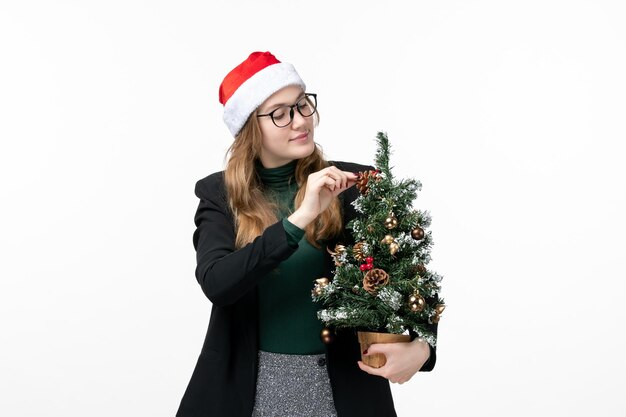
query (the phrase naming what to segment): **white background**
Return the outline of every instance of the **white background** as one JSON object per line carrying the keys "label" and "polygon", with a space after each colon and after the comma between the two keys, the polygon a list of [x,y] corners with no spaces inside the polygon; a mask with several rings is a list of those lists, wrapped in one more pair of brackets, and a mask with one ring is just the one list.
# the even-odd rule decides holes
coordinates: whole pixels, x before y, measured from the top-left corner
{"label": "white background", "polygon": [[[393,389],[399,416],[521,416],[626,415],[626,371],[623,303],[626,292],[623,264],[626,202],[624,156],[626,98],[626,7],[621,1],[442,1],[397,2],[179,1],[12,1],[0,2],[0,198],[0,416],[174,416],[200,350],[211,308],[194,278],[195,256],[191,241],[197,199],[193,193],[195,181],[223,167],[224,153],[232,140],[222,120],[217,90],[224,75],[254,50],[271,51],[280,59],[294,64],[312,92],[318,92],[322,122],[315,135],[329,159],[373,163],[376,131],[388,131],[396,177],[417,177],[423,184],[416,206],[431,211],[434,242],[432,268],[444,276],[443,295],[448,306],[441,321],[437,368]],[[375,401],[372,393],[363,393],[363,401]]]}

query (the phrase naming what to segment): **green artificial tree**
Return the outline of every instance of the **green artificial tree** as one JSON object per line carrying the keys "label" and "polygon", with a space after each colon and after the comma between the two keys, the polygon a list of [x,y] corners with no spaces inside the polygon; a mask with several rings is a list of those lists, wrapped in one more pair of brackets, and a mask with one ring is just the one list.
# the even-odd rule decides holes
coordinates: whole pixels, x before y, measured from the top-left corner
{"label": "green artificial tree", "polygon": [[442,277],[427,267],[433,242],[431,232],[427,230],[431,222],[430,213],[413,208],[413,204],[421,187],[421,183],[414,179],[395,180],[389,167],[390,145],[387,135],[379,131],[376,138],[377,146],[374,170],[359,173],[357,185],[361,195],[352,203],[359,216],[347,224],[354,243],[350,245],[338,244],[333,248],[328,249],[334,259],[335,267],[333,279],[321,278],[317,280],[312,291],[313,300],[322,304],[317,316],[326,326],[322,333],[322,338],[329,342],[333,329],[349,328],[361,331],[397,334],[410,333],[425,340],[434,347],[436,343],[435,327],[445,307],[443,300],[439,296]]}

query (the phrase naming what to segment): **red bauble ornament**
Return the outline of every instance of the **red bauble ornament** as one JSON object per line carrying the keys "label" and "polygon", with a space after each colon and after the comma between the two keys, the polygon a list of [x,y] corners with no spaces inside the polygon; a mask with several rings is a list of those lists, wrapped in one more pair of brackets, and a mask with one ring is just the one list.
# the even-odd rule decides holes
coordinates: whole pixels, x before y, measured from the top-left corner
{"label": "red bauble ornament", "polygon": [[366,257],[365,260],[367,264],[373,264],[374,260],[374,258],[370,256],[368,257]]}

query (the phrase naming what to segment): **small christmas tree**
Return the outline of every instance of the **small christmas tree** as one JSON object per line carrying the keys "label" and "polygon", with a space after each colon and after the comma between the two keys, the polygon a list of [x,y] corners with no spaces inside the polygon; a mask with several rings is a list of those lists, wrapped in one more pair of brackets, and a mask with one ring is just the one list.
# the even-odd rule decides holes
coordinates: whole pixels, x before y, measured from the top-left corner
{"label": "small christmas tree", "polygon": [[443,300],[439,296],[442,277],[425,266],[429,263],[432,244],[431,232],[426,230],[430,226],[431,218],[428,212],[414,209],[413,203],[422,184],[415,179],[395,180],[389,166],[390,146],[386,133],[378,132],[377,137],[376,169],[360,173],[356,184],[361,194],[352,204],[361,215],[346,225],[355,241],[353,245],[339,245],[328,249],[335,262],[334,279],[321,278],[317,280],[312,292],[313,300],[321,302],[322,308],[318,312],[318,317],[328,327],[322,331],[322,338],[330,339],[331,329],[348,328],[364,331],[398,334],[412,332],[434,347],[436,343],[436,335],[433,330],[445,307]]}

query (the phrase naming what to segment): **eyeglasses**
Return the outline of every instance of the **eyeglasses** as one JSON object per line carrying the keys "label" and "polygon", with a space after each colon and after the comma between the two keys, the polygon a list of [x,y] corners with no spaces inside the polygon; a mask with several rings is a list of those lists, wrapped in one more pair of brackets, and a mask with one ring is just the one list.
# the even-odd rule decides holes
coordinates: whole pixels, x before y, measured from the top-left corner
{"label": "eyeglasses", "polygon": [[317,101],[316,94],[312,93],[307,93],[301,98],[300,98],[296,104],[289,106],[281,106],[266,114],[257,115],[257,117],[270,117],[275,126],[282,128],[287,126],[292,122],[295,112],[294,107],[302,117],[311,117],[316,111]]}

